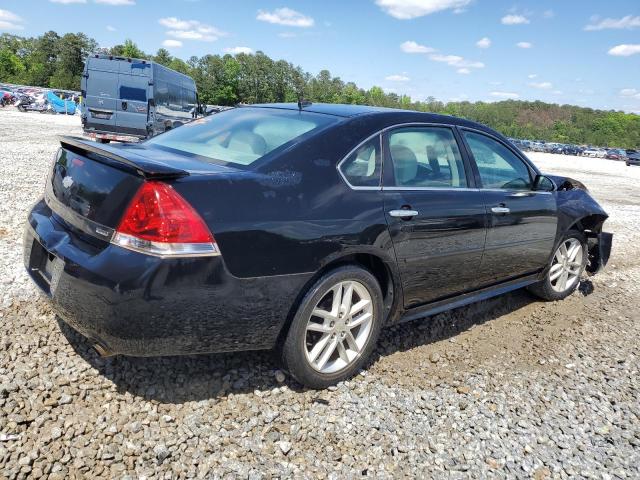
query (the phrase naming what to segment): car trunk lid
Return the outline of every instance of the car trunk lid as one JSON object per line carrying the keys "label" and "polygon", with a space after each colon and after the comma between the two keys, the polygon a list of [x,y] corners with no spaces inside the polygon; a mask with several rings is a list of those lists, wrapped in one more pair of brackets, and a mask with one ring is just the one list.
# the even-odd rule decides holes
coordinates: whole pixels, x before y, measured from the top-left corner
{"label": "car trunk lid", "polygon": [[170,181],[196,174],[217,174],[236,170],[231,168],[183,158],[179,155],[156,150],[151,150],[139,145],[98,145],[92,142],[73,137],[63,137],[61,141],[61,146],[47,180],[45,192],[45,200],[54,213],[72,226],[95,237],[108,240],[119,223],[128,205],[142,184],[148,180]]}

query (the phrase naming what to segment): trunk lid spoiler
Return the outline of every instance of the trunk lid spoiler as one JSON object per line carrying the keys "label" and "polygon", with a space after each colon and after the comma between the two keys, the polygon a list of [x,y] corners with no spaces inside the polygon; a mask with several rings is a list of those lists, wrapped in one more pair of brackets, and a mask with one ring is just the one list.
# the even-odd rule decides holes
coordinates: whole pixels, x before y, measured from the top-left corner
{"label": "trunk lid spoiler", "polygon": [[87,140],[77,137],[65,136],[60,138],[60,142],[62,147],[75,153],[86,156],[94,160],[129,170],[135,171],[138,175],[147,179],[167,179],[184,177],[189,175],[188,171],[173,166],[158,160],[154,160],[145,156],[138,155],[119,146],[98,145],[92,141]]}

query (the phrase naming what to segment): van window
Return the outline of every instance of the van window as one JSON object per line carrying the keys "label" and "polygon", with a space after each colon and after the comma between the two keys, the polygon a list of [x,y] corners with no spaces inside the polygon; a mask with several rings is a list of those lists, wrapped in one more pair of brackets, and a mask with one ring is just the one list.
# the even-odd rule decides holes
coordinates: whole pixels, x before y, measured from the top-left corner
{"label": "van window", "polygon": [[214,115],[187,123],[179,128],[170,131],[146,141],[146,145],[199,157],[210,162],[247,166],[276,150],[285,147],[310,135],[315,131],[338,121],[338,117],[294,110],[243,107],[224,111]]}
{"label": "van window", "polygon": [[142,88],[138,88],[127,86],[120,86],[120,93],[119,98],[125,100],[145,102],[147,101],[146,90]]}

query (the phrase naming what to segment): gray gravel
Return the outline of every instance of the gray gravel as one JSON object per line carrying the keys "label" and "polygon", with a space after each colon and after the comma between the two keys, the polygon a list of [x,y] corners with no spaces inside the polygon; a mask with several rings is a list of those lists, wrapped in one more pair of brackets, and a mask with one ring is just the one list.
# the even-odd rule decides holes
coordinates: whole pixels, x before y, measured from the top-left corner
{"label": "gray gravel", "polygon": [[80,133],[78,118],[19,113],[6,108],[0,114],[0,316],[3,326],[0,332],[0,478],[182,478],[357,477],[397,478],[403,476],[466,478],[640,478],[639,301],[640,260],[638,256],[640,205],[637,189],[640,171],[616,162],[541,155],[534,159],[548,171],[567,171],[584,181],[612,214],[610,225],[616,235],[614,255],[607,272],[582,282],[580,291],[561,303],[540,303],[524,292],[517,292],[438,316],[385,331],[372,364],[356,378],[322,392],[306,391],[281,372],[269,353],[248,353],[160,359],[98,358],[81,338],[58,320],[22,271],[21,233],[27,210],[42,191],[46,171],[56,148],[55,134]]}

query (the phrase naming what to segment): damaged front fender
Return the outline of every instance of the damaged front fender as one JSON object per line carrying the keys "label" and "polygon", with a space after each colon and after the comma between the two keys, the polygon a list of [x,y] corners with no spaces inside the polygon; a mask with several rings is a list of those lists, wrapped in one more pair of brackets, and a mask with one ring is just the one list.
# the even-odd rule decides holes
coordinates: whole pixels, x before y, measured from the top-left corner
{"label": "damaged front fender", "polygon": [[589,193],[586,187],[579,181],[566,177],[550,175],[545,175],[556,184],[555,196],[557,201],[558,217],[558,224],[556,238],[558,244],[565,235],[569,229],[575,229],[584,233],[587,238],[588,248],[588,263],[585,271],[592,275],[600,271],[607,263],[610,256],[612,245],[612,233],[602,232],[603,224],[609,216],[593,197]]}

